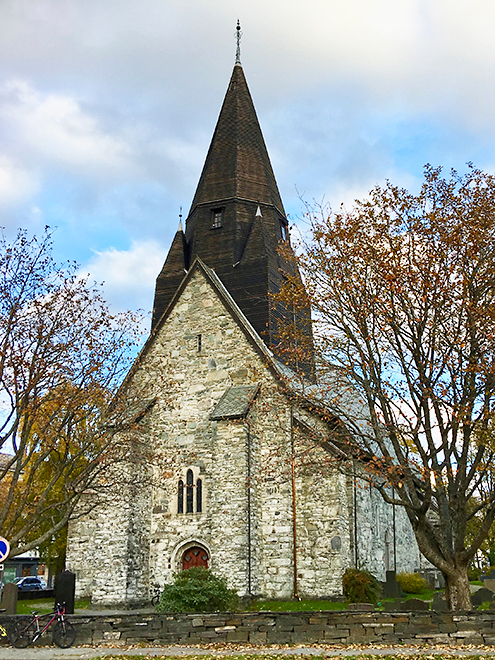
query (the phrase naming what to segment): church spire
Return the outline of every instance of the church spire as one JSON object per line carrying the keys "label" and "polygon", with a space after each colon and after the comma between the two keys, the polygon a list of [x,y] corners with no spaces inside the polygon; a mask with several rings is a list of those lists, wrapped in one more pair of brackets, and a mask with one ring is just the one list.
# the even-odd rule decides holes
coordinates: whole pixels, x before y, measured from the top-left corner
{"label": "church spire", "polygon": [[[279,246],[282,241],[288,241],[288,227],[284,209],[254,106],[240,62],[240,26],[238,23],[236,61],[205,162],[186,222],[184,234],[178,232],[164,266],[157,279],[152,326],[156,325],[170,302],[184,274],[198,255],[208,267],[214,270],[259,335],[272,350],[276,350],[278,332],[286,316],[293,322],[293,313],[288,313],[281,303],[274,303],[272,296],[280,290],[285,274],[298,276],[294,264],[280,254]],[[311,334],[309,307],[304,311],[303,332]],[[312,368],[308,362],[307,374],[311,376]],[[183,258],[178,254],[183,245]]]}
{"label": "church spire", "polygon": [[223,200],[238,198],[271,205],[285,218],[285,213],[252,99],[247,85],[242,66],[236,64],[232,74],[189,214],[188,222],[194,212],[199,205],[217,200],[223,204]]}

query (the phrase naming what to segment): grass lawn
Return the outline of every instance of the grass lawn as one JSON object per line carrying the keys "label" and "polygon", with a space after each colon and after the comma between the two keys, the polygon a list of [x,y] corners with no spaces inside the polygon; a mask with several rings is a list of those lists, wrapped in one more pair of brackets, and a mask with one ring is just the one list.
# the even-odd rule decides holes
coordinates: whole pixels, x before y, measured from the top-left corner
{"label": "grass lawn", "polygon": [[[341,611],[347,609],[347,603],[329,601],[316,599],[317,600],[270,600],[253,602],[245,611],[272,611],[276,612],[291,611]],[[17,614],[30,614],[31,610],[35,610],[43,612],[48,612],[52,610],[54,605],[54,598],[38,598],[38,599],[18,601]],[[405,600],[416,598],[423,600],[432,601],[434,592],[430,590],[426,590],[420,594],[405,594]],[[75,602],[75,612],[87,609],[90,605],[90,600],[80,600]],[[391,601],[394,599],[380,599],[378,609],[382,609],[381,605],[387,601]]]}
{"label": "grass lawn", "polygon": [[[404,595],[404,600],[417,599],[428,601],[432,601],[435,591],[429,589],[417,594],[413,594],[409,593]],[[379,602],[391,602],[395,599],[391,598],[382,598]]]}
{"label": "grass lawn", "polygon": [[331,601],[319,600],[281,601],[272,600],[268,601],[260,601],[252,603],[248,610],[249,611],[309,611],[332,610],[344,610],[347,608],[346,603],[338,603]]}
{"label": "grass lawn", "polygon": [[[51,598],[42,598],[30,600],[19,600],[17,604],[17,614],[30,614],[32,610],[44,612],[49,612],[53,610],[54,604],[54,600],[52,596]],[[89,600],[80,600],[75,602],[75,611],[88,608],[89,604]]]}
{"label": "grass lawn", "polygon": [[[319,600],[283,601],[271,600],[269,601],[258,601],[253,603],[249,606],[248,611],[316,611],[339,610],[347,610],[347,603]],[[428,589],[418,594],[405,594],[405,601],[414,598],[427,601],[431,601],[433,598],[434,591]],[[384,599],[380,599],[379,603],[387,602],[392,602],[394,598],[388,598]]]}

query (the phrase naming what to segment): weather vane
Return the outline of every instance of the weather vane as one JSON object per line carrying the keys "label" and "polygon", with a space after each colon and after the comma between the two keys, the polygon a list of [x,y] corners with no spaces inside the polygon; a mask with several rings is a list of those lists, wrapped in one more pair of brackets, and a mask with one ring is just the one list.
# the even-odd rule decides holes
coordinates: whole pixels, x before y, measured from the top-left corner
{"label": "weather vane", "polygon": [[236,35],[237,48],[236,49],[236,64],[241,64],[240,55],[240,43],[242,35],[240,24],[239,20],[237,20]]}

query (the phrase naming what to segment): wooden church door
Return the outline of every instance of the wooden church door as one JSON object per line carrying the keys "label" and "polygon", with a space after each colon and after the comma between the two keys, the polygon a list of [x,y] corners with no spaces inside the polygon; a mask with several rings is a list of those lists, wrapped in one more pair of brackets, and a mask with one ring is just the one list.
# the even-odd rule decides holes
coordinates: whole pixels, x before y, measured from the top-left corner
{"label": "wooden church door", "polygon": [[207,552],[203,549],[199,547],[192,547],[184,552],[182,560],[182,569],[185,570],[194,567],[200,566],[208,569],[208,556]]}

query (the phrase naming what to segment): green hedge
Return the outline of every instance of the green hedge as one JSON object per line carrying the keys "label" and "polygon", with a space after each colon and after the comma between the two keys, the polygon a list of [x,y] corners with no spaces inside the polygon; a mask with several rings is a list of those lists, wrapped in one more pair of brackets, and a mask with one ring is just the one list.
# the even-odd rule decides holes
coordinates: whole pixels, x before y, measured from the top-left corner
{"label": "green hedge", "polygon": [[419,594],[428,589],[428,584],[426,580],[417,573],[413,573],[401,572],[396,577],[397,582],[401,585],[402,590],[406,593]]}
{"label": "green hedge", "polygon": [[375,577],[367,571],[353,568],[348,568],[344,574],[343,579],[343,588],[344,594],[350,602],[364,602],[376,604],[381,595],[382,591],[381,586]]}
{"label": "green hedge", "polygon": [[229,589],[224,579],[216,576],[208,570],[202,567],[195,567],[176,574],[174,578],[174,583],[165,586],[161,594],[159,603],[156,608],[158,612],[210,612],[229,611],[237,609],[239,600],[235,590]]}

